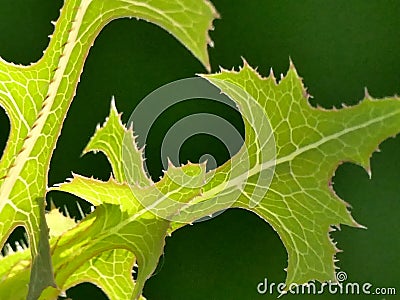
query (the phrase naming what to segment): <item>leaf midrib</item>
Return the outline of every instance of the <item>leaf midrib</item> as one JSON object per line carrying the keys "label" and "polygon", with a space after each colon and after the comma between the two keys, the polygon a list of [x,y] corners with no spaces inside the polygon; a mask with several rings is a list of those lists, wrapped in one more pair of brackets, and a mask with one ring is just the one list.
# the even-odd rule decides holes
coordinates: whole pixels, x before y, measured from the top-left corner
{"label": "leaf midrib", "polygon": [[[12,166],[9,170],[3,183],[0,188],[0,197],[5,200],[0,202],[0,210],[1,212],[5,205],[11,202],[9,198],[14,186],[14,184],[22,172],[25,165],[29,158],[33,157],[31,154],[41,135],[49,115],[52,111],[52,107],[58,95],[57,92],[63,79],[66,69],[71,57],[72,52],[76,44],[79,31],[79,29],[91,0],[83,0],[82,5],[78,8],[73,25],[69,33],[67,42],[60,56],[58,66],[50,82],[47,97],[44,99],[42,108],[38,115],[37,119],[34,123],[23,144]],[[61,127],[61,123],[56,125]]]}
{"label": "leaf midrib", "polygon": [[[370,120],[356,126],[346,128],[340,131],[322,138],[315,142],[309,144],[298,149],[290,154],[272,161],[268,161],[260,165],[255,166],[247,172],[242,174],[227,182],[224,189],[219,188],[219,185],[205,192],[201,195],[193,198],[194,201],[190,201],[187,206],[191,205],[211,199],[223,191],[233,187],[242,188],[243,184],[246,184],[246,180],[251,177],[262,171],[270,168],[293,160],[298,156],[308,151],[315,149],[324,144],[341,137],[342,136],[385,120],[394,116],[400,114],[400,110],[395,110],[385,115]],[[120,228],[140,217],[149,210],[149,207],[145,207],[117,226]],[[155,202],[159,204],[159,201]]]}

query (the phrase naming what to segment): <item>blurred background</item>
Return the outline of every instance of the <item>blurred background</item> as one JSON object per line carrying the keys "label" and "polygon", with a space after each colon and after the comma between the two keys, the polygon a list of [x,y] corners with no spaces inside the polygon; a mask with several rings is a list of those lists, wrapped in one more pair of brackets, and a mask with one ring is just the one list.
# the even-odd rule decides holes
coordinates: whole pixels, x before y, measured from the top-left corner
{"label": "blurred background", "polygon": [[[216,47],[209,49],[212,71],[218,71],[219,66],[229,69],[242,66],[242,56],[263,75],[267,75],[271,66],[277,77],[288,70],[290,56],[312,97],[311,104],[328,108],[356,104],[363,98],[365,86],[373,97],[379,98],[400,93],[400,1],[376,0],[275,1],[265,0],[242,1],[212,0],[223,19],[214,22],[215,30],[210,33]],[[89,54],[77,91],[52,160],[49,178],[50,185],[64,181],[73,172],[108,180],[111,170],[103,154],[79,156],[96,128],[108,115],[111,97],[115,96],[118,109],[123,112],[123,122],[127,121],[134,108],[147,94],[166,83],[206,71],[198,61],[178,42],[166,32],[152,24],[141,21],[123,19],[112,22],[101,32]],[[279,295],[258,295],[256,286],[266,278],[271,282],[284,282],[288,256],[276,232],[265,222],[250,212],[232,209],[211,220],[180,229],[167,239],[165,250],[156,272],[146,284],[144,294],[150,300],[227,299],[274,299]],[[400,294],[400,228],[399,224],[400,200],[400,138],[386,140],[380,147],[381,152],[372,155],[372,180],[361,167],[345,163],[339,167],[333,179],[335,192],[352,205],[352,214],[358,222],[368,227],[368,230],[343,227],[341,231],[332,234],[342,252],[337,255],[339,268],[348,274],[348,282],[369,282],[375,287],[395,287]],[[62,0],[0,0],[0,56],[8,61],[25,64],[37,61],[46,47],[53,29],[49,21],[57,19]],[[147,166],[152,177],[156,180],[162,173],[160,146],[168,127],[184,116],[197,112],[217,113],[227,119],[243,134],[242,120],[236,111],[214,106],[204,100],[193,100],[167,111],[152,127],[146,149]],[[219,165],[229,159],[229,154],[217,139],[200,134],[187,140],[180,151],[181,162],[196,161],[205,153],[212,153]],[[92,284],[82,284],[67,291],[71,299],[106,299],[103,293]],[[89,209],[83,201],[62,193],[52,193],[48,196],[60,207],[67,205],[71,215],[78,216],[75,201],[80,201],[85,210]],[[287,299],[365,299],[364,295],[287,295]],[[8,118],[0,109],[0,153],[4,148],[9,130]],[[396,299],[399,297],[370,295],[367,299]],[[18,231],[12,238],[18,238]]]}

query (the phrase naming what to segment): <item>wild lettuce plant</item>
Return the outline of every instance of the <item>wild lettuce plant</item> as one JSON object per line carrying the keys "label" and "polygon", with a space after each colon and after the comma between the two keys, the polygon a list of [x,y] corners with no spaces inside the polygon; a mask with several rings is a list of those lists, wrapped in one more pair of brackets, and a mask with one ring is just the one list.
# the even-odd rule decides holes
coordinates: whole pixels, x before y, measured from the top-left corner
{"label": "wild lettuce plant", "polygon": [[[181,227],[230,207],[242,208],[256,213],[277,231],[288,253],[286,285],[306,283],[311,280],[335,280],[335,255],[338,250],[328,234],[341,224],[361,227],[350,215],[346,203],[335,194],[330,184],[334,171],[341,162],[348,161],[359,164],[370,172],[369,159],[379,143],[400,131],[400,102],[398,98],[373,99],[367,94],[357,106],[328,110],[310,107],[308,95],[292,62],[286,75],[277,81],[272,73],[264,79],[246,61],[239,71],[222,70],[216,74],[199,75],[235,102],[245,123],[245,139],[242,148],[224,164],[213,170],[207,170],[205,164],[170,165],[159,182],[153,182],[144,169],[144,152],[137,147],[134,128],[123,125],[115,104],[111,103],[110,114],[102,126],[97,128],[84,151],[103,152],[111,164],[113,175],[107,182],[74,174],[72,179],[52,187],[48,186],[47,177],[50,161],[67,112],[75,93],[88,51],[101,29],[114,18],[133,17],[151,22],[167,30],[192,52],[210,70],[206,46],[212,43],[207,33],[218,14],[207,0],[158,0],[144,1],[122,0],[65,0],[48,47],[40,60],[29,66],[21,66],[0,60],[0,103],[9,117],[11,128],[6,147],[0,161],[0,227],[1,247],[17,226],[24,226],[29,238],[29,248],[10,253],[0,259],[0,299],[55,299],[69,288],[82,282],[91,282],[99,286],[110,299],[143,299],[142,288],[155,269],[165,244],[165,237]],[[96,210],[77,223],[55,211],[45,212],[46,194],[53,189],[73,194],[92,204]],[[135,281],[131,270],[136,263],[139,270]]]}

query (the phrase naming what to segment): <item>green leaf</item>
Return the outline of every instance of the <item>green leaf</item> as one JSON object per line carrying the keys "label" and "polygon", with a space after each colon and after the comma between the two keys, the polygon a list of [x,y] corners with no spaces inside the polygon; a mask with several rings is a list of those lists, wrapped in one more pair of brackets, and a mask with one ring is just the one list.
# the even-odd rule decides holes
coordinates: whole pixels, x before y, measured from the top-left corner
{"label": "green leaf", "polygon": [[[109,251],[116,250],[121,258],[132,257],[133,261],[136,257],[139,268],[139,273],[133,291],[133,299],[139,296],[145,282],[155,269],[164,246],[166,236],[169,232],[170,222],[158,217],[147,210],[137,199],[137,195],[143,195],[150,200],[160,195],[160,188],[163,193],[171,191],[170,197],[176,201],[186,201],[200,194],[200,188],[186,188],[176,184],[172,179],[180,176],[182,171],[190,176],[197,185],[204,180],[205,165],[198,165],[190,164],[181,168],[176,168],[171,165],[162,180],[158,182],[157,186],[149,180],[143,168],[142,150],[137,149],[131,130],[127,130],[122,124],[113,99],[109,115],[102,127],[98,127],[84,151],[86,153],[90,151],[102,151],[107,157],[112,167],[113,173],[122,178],[126,178],[121,162],[122,146],[127,147],[127,161],[132,163],[132,168],[126,168],[128,176],[132,181],[138,183],[134,191],[125,181],[118,182],[111,178],[107,183],[78,175],[74,175],[72,180],[51,189],[70,193],[83,199],[97,207],[95,212],[91,218],[95,218],[94,224],[84,229],[87,241],[85,246],[76,240],[80,233],[68,232],[69,239],[64,236],[68,245],[67,250],[74,246],[70,240],[79,245],[79,249],[84,248],[85,260],[80,253],[76,258],[75,252],[58,256],[63,258],[58,259],[57,252],[61,242],[53,252],[53,264],[55,269],[57,285],[65,290],[69,286],[66,273],[74,274],[72,278],[77,278],[95,283],[100,280],[98,276],[91,277],[88,271],[84,279],[81,275],[82,265],[91,266],[96,260],[96,270],[115,281],[113,286],[126,287],[126,281],[131,277],[132,261],[128,260],[119,263],[121,269],[111,275],[109,269],[115,262],[115,260],[103,265],[99,260],[98,253],[103,257],[110,257]],[[126,296],[107,293],[111,299],[130,299]],[[165,208],[174,214],[178,213],[175,208]],[[68,263],[69,271],[62,266]],[[58,274],[57,265],[62,267]],[[86,218],[83,223],[89,222]]]}
{"label": "green leaf", "polygon": [[[40,299],[56,299],[58,295],[62,294],[71,287],[83,282],[90,282],[100,287],[112,300],[125,299],[130,299],[134,288],[135,283],[131,274],[133,265],[135,264],[135,258],[132,253],[124,249],[114,249],[102,252],[90,259],[79,261],[79,257],[83,255],[78,249],[76,252],[78,258],[70,253],[72,249],[76,250],[75,244],[83,245],[91,239],[92,237],[84,234],[93,223],[93,218],[90,217],[85,221],[78,224],[73,220],[60,214],[58,210],[54,209],[46,215],[46,219],[49,225],[51,238],[50,242],[53,255],[53,264],[55,267],[55,271],[58,289],[48,288],[42,293]],[[29,249],[18,247],[20,251],[14,252],[8,244],[9,253],[4,257],[0,258],[1,265],[0,272],[0,293],[4,299],[26,299],[31,263]],[[143,296],[138,299],[145,299]],[[75,234],[80,233],[79,237]]]}
{"label": "green leaf", "polygon": [[[76,238],[82,236],[75,232],[69,232],[70,239],[74,241],[73,247],[79,247],[79,253],[60,250],[60,256],[55,251],[52,258],[55,263],[55,271],[59,265],[60,269],[64,265],[56,262],[63,261],[64,256],[69,262],[67,271],[64,267],[60,271],[60,276],[56,276],[56,283],[62,286],[68,277],[68,273],[73,273],[84,263],[102,252],[117,249],[123,249],[128,250],[135,255],[139,267],[139,271],[131,299],[136,299],[140,296],[144,283],[154,271],[164,247],[164,240],[167,233],[169,222],[159,218],[150,213],[134,198],[130,187],[126,184],[120,184],[111,179],[107,182],[104,182],[75,175],[72,181],[59,186],[58,190],[68,192],[84,199],[97,206],[96,210],[89,219],[85,219],[83,223],[94,220],[85,230],[85,238],[78,242]],[[131,277],[132,261],[121,263],[121,271],[125,271],[125,275],[118,272],[114,273],[114,280],[122,287],[124,283],[119,280],[126,280],[127,272]],[[64,249],[71,249],[71,243],[67,243]],[[108,266],[99,264],[99,270]],[[122,257],[128,257],[132,254],[126,254]],[[93,280],[98,280],[96,276]]]}
{"label": "green leaf", "polygon": [[[134,282],[131,273],[136,260],[132,252],[130,252],[124,249],[114,249],[112,250],[103,252],[99,255],[83,263],[67,280],[64,285],[64,290],[65,290],[81,282],[90,282],[100,287],[111,300],[126,299],[130,299],[134,288]],[[142,295],[139,299],[143,300],[145,299]]]}
{"label": "green leaf", "polygon": [[[104,182],[90,178],[74,175],[72,180],[51,189],[67,192],[82,198],[97,207],[95,212],[87,217],[76,226],[71,220],[60,215],[57,211],[53,211],[46,215],[50,229],[51,241],[52,264],[54,268],[55,279],[58,289],[48,288],[41,294],[41,299],[51,299],[73,286],[82,282],[90,282],[97,285],[112,299],[135,299],[139,297],[144,284],[156,267],[164,245],[164,241],[170,225],[169,221],[160,218],[147,211],[136,199],[129,185],[125,183],[120,183],[111,178],[108,182]],[[106,154],[111,164],[114,173],[123,175],[120,161],[114,157],[115,153],[122,154],[122,144],[128,145],[127,141],[133,142],[132,148],[137,150],[129,154],[129,159],[135,157],[134,161],[140,160],[140,164],[130,173],[133,180],[137,182],[141,179],[147,178],[143,169],[142,152],[136,148],[131,130],[124,129],[114,103],[112,102],[109,116],[103,126],[98,128],[84,151],[101,151]],[[21,282],[21,287],[18,291],[18,295],[12,295],[15,300],[23,297],[28,278],[19,272],[8,276],[0,285],[0,294],[6,294],[8,286]],[[185,200],[188,194],[199,195],[199,189],[180,188],[166,176],[158,184],[166,191],[172,188],[175,192],[170,195],[175,199]],[[205,166],[189,165],[182,168],[186,174],[197,175],[192,178],[200,178],[205,171]],[[4,257],[5,273],[14,268],[20,268],[18,261],[13,261],[11,256]],[[152,182],[145,187],[138,186],[137,190],[145,194],[158,191]],[[139,266],[139,272],[136,283],[132,279],[132,268],[136,261]],[[179,175],[181,168],[171,168],[167,173],[171,176]],[[20,263],[30,259],[25,250],[25,258]],[[130,135],[132,139],[126,138],[125,135]]]}
{"label": "green leaf", "polygon": [[[100,151],[104,153],[110,162],[115,179],[119,182],[134,182],[141,186],[147,186],[152,184],[151,180],[147,175],[143,168],[143,152],[137,148],[136,142],[133,133],[132,128],[128,130],[123,125],[115,105],[114,97],[111,102],[110,113],[102,127],[98,126],[94,134],[88,144],[83,151],[83,154],[90,152],[98,153],[96,152]],[[123,163],[124,161],[128,161],[131,168],[124,168]],[[125,155],[124,160],[123,159],[122,155]]]}
{"label": "green leaf", "polygon": [[[232,206],[252,211],[271,224],[278,233],[288,252],[287,286],[293,283],[300,284],[313,280],[325,281],[329,280],[336,281],[334,260],[337,250],[328,233],[341,224],[360,227],[350,215],[347,204],[335,195],[330,183],[335,170],[340,163],[347,161],[359,164],[369,172],[369,158],[380,142],[400,131],[400,101],[396,98],[377,100],[367,97],[359,104],[350,108],[326,110],[311,107],[307,101],[308,95],[292,63],[286,76],[278,84],[272,74],[267,78],[263,78],[246,63],[239,72],[224,70],[218,74],[203,76],[235,101],[243,117],[246,131],[245,143],[239,152],[230,160],[215,170],[205,173],[205,165],[188,164],[181,167],[170,165],[161,180],[155,184],[149,183],[142,186],[136,183],[144,176],[142,154],[137,148],[133,137],[124,146],[131,149],[130,155],[137,159],[124,160],[125,164],[116,163],[108,150],[102,150],[111,162],[114,173],[121,172],[120,167],[136,170],[133,182],[117,184],[111,179],[106,183],[75,175],[71,182],[62,184],[56,189],[71,193],[101,207],[106,203],[119,206],[127,214],[116,213],[121,222],[115,225],[118,229],[123,224],[131,228],[131,241],[148,238],[134,228],[136,223],[143,223],[143,218],[154,223],[152,240],[162,247],[167,232],[171,232],[198,219]],[[94,139],[106,144],[110,136],[114,136],[114,143],[124,144],[120,137],[123,130],[127,136],[133,134],[122,128],[113,104],[110,115],[104,127],[97,130]],[[155,269],[156,257],[162,251],[142,253],[143,261],[151,260]],[[132,248],[134,254],[141,250]],[[114,239],[114,247],[120,247]],[[139,261],[139,275],[142,269]]]}
{"label": "green leaf", "polygon": [[[338,165],[344,162],[351,162],[361,165],[370,173],[369,161],[372,153],[383,140],[398,133],[400,129],[400,98],[389,98],[376,100],[367,95],[358,105],[348,108],[327,110],[311,107],[307,101],[309,97],[292,63],[286,76],[277,83],[272,73],[268,78],[263,78],[245,62],[244,66],[239,72],[222,70],[219,74],[203,76],[237,103],[240,109],[257,104],[269,121],[276,145],[275,169],[273,179],[259,203],[254,205],[252,201],[264,187],[256,182],[260,171],[270,168],[271,162],[259,160],[260,163],[251,163],[248,175],[251,175],[241,188],[241,194],[233,206],[252,211],[269,223],[278,233],[288,252],[287,287],[292,283],[302,284],[312,280],[325,281],[329,280],[336,281],[334,260],[337,250],[328,233],[341,224],[360,227],[353,219],[348,210],[348,205],[337,196],[332,188],[331,179]],[[245,121],[246,131],[245,147],[258,157],[264,152],[258,140],[254,139],[263,124],[259,123],[251,110]],[[232,84],[245,91],[250,97],[238,93]],[[249,100],[257,103],[248,104]]]}
{"label": "green leaf", "polygon": [[5,248],[7,253],[5,257],[0,257],[0,293],[2,299],[12,299],[21,300],[26,299],[26,297],[28,286],[31,266],[32,262],[30,256],[29,249],[24,248],[20,248],[18,252],[14,252],[8,243]]}
{"label": "green leaf", "polygon": [[125,17],[133,17],[151,22],[160,26],[169,32],[180,41],[209,69],[207,50],[207,44],[212,44],[207,34],[217,13],[209,2],[193,0],[182,2],[157,0],[148,2],[142,1],[122,0],[67,0],[64,4],[48,47],[39,61],[29,66],[19,66],[0,60],[0,105],[5,109],[12,125],[6,147],[0,161],[0,246],[3,246],[11,232],[19,225],[23,225],[28,233],[31,253],[33,261],[28,299],[37,299],[44,288],[54,285],[48,240],[47,227],[44,216],[44,202],[47,186],[47,176],[50,160],[66,114],[74,95],[87,54],[95,38],[103,27],[114,19]]}

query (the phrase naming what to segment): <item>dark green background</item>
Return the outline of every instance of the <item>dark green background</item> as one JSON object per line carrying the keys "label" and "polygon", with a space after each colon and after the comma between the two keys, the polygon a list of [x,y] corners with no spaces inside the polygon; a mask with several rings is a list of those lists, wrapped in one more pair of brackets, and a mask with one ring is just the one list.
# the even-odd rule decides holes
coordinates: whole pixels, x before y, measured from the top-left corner
{"label": "dark green background", "polygon": [[[223,19],[214,22],[215,30],[211,34],[216,46],[209,51],[213,71],[217,71],[219,65],[229,69],[242,64],[241,55],[265,76],[272,66],[276,74],[285,73],[291,57],[310,92],[314,97],[310,102],[326,107],[355,104],[363,97],[366,86],[373,97],[391,96],[400,92],[400,1],[369,0],[281,1],[248,1],[213,0]],[[107,179],[111,170],[102,154],[80,157],[81,152],[93,133],[97,123],[102,122],[108,113],[111,96],[115,95],[118,109],[124,112],[124,122],[140,100],[156,88],[171,81],[204,72],[204,68],[188,51],[166,32],[149,23],[133,20],[119,20],[113,22],[101,32],[89,54],[77,93],[70,110],[53,158],[49,177],[50,185],[59,182],[70,176],[71,172]],[[143,294],[149,299],[275,299],[277,295],[257,295],[256,284],[265,278],[276,283],[284,281],[287,255],[277,235],[268,224],[249,212],[238,210],[229,210],[217,218],[181,229],[168,239],[157,273],[147,283]],[[400,139],[389,139],[380,146],[381,153],[374,153],[372,160],[372,181],[359,166],[345,164],[339,167],[334,178],[336,192],[353,206],[352,212],[357,221],[367,226],[368,231],[344,227],[333,235],[343,252],[337,256],[340,261],[337,265],[348,274],[349,282],[369,282],[378,287],[395,287],[400,294],[400,270],[399,213]],[[49,21],[56,20],[62,0],[0,0],[0,54],[5,60],[26,64],[36,61],[46,47],[53,28]],[[161,173],[159,148],[166,125],[173,123],[178,113],[186,112],[212,111],[212,106],[192,103],[165,116],[152,132],[146,155],[151,175],[156,179]],[[221,145],[216,140],[202,136],[189,140],[182,150],[181,159],[196,161],[203,151],[214,153],[220,163],[229,158]],[[101,299],[101,292],[87,284],[71,289],[68,294],[74,299]],[[384,299],[376,296],[319,295],[315,296],[286,296],[291,299]],[[0,150],[3,149],[9,128],[6,115],[0,111]],[[53,193],[49,195],[59,206],[75,199],[62,193]],[[243,131],[239,116],[233,111],[223,115]],[[72,214],[76,214],[75,205],[69,205]],[[385,299],[398,299],[398,294]]]}

